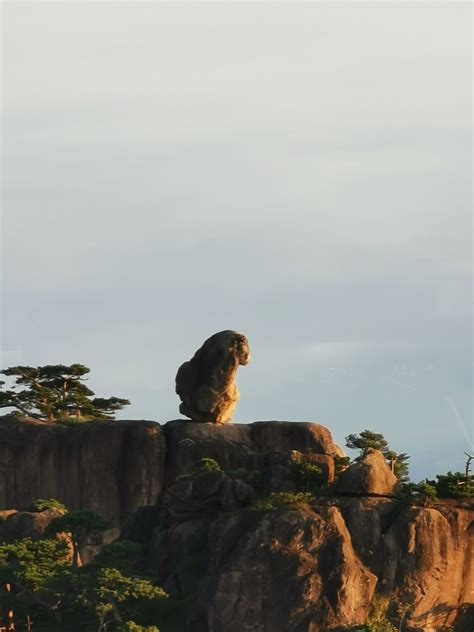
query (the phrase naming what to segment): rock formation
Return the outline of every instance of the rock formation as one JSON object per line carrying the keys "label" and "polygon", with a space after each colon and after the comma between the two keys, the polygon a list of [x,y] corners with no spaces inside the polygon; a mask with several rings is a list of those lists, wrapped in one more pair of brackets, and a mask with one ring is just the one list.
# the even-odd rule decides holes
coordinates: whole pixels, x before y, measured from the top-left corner
{"label": "rock formation", "polygon": [[223,469],[233,469],[240,468],[265,470],[274,455],[280,455],[293,450],[331,456],[343,456],[344,452],[335,444],[328,429],[316,423],[306,422],[267,421],[248,424],[238,424],[218,425],[210,423],[194,423],[181,420],[167,422],[164,427],[167,443],[166,485],[172,484],[177,476],[188,473],[191,467],[202,458],[209,457],[217,460]]}
{"label": "rock formation", "polygon": [[382,453],[378,450],[373,450],[355,462],[340,475],[336,488],[338,493],[346,495],[363,496],[389,496],[394,494],[397,486],[397,479],[387,463]]}
{"label": "rock formation", "polygon": [[209,632],[239,632],[246,629],[264,632],[302,632],[351,627],[361,624],[366,620],[377,579],[358,559],[352,547],[350,535],[338,510],[332,506],[315,512],[308,509],[270,514],[236,515],[224,517],[213,525],[210,532],[209,586],[210,598],[208,613]]}
{"label": "rock formation", "polygon": [[181,365],[176,376],[176,392],[181,399],[180,412],[194,421],[203,422],[226,423],[230,420],[239,398],[239,394],[235,381],[238,366],[248,364],[250,357],[249,345],[245,336],[234,331],[227,330],[215,334],[205,341],[203,345],[197,350],[192,359]]}
{"label": "rock formation", "polygon": [[160,425],[150,421],[136,421],[90,422],[73,426],[52,425],[36,420],[19,421],[14,418],[2,417],[0,423],[0,509],[23,509],[39,498],[55,498],[71,509],[87,507],[99,513],[115,526],[120,526],[141,505],[156,504],[163,485],[166,443]]}
{"label": "rock formation", "polygon": [[[303,458],[322,467],[323,483],[331,484],[334,474],[334,457],[343,455],[326,428],[315,423],[275,422],[222,425],[173,420],[162,427],[152,422],[104,422],[76,427],[52,426],[38,422],[0,419],[0,509],[24,509],[36,498],[57,498],[71,508],[87,506],[108,517],[116,525],[125,524],[122,535],[145,546],[145,559],[169,595],[169,608],[176,604],[176,629],[200,632],[317,632],[354,630],[365,621],[374,599],[384,595],[389,601],[388,613],[398,628],[397,604],[408,603],[403,632],[471,632],[474,628],[474,499],[431,501],[424,504],[397,497],[390,471],[375,452],[340,474],[336,493],[322,493],[309,502],[297,502],[281,508],[261,507],[257,501],[283,491],[291,499],[300,489],[294,477],[294,463]],[[0,511],[0,539],[29,535],[38,538],[51,516],[43,513]],[[196,472],[195,467],[204,458],[216,460],[219,470]],[[87,561],[97,552],[101,542],[91,542],[81,553]],[[162,632],[169,630],[158,622]]]}
{"label": "rock formation", "polygon": [[0,511],[0,542],[5,541],[11,541],[23,538],[30,538],[34,540],[40,539],[49,523],[56,517],[63,515],[63,511],[53,508],[42,511],[26,511],[8,510]]}

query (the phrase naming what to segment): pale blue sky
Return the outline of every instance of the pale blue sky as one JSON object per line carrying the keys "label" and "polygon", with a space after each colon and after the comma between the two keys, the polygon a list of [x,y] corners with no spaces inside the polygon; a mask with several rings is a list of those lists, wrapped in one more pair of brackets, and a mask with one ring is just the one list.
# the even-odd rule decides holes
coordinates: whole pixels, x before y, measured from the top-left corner
{"label": "pale blue sky", "polygon": [[211,333],[234,328],[248,335],[253,354],[252,364],[239,371],[240,402],[234,421],[266,419],[313,420],[328,426],[342,445],[345,435],[368,427],[383,432],[395,449],[411,453],[414,478],[463,467],[463,451],[473,449],[471,315],[472,298],[470,5],[466,3],[264,3],[4,2],[3,25],[3,365],[83,362],[93,369],[91,385],[99,395],[129,396],[133,404],[120,416],[164,421],[179,416],[173,380],[177,369]]}

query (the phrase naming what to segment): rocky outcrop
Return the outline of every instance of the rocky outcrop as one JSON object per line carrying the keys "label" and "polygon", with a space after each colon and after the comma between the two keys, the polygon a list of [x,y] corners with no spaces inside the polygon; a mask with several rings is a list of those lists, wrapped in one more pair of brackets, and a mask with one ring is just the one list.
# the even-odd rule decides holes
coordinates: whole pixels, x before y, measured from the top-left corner
{"label": "rocky outcrop", "polygon": [[166,473],[167,486],[172,484],[179,475],[187,474],[196,462],[203,458],[214,458],[224,470],[241,469],[265,471],[275,455],[288,454],[293,450],[331,456],[344,455],[343,451],[335,444],[328,429],[316,423],[306,422],[267,421],[248,424],[232,424],[219,426],[209,423],[195,423],[178,420],[167,423],[164,427],[168,447]]}
{"label": "rocky outcrop", "polygon": [[[472,553],[474,542],[474,500],[412,502],[397,496],[396,482],[382,455],[374,452],[341,473],[333,494],[324,489],[313,501],[291,501],[291,494],[306,489],[295,475],[295,462],[316,463],[323,473],[322,484],[330,484],[335,475],[334,457],[343,455],[326,428],[313,423],[273,422],[227,425],[173,421],[161,426],[152,422],[103,422],[74,427],[52,426],[39,422],[4,419],[0,423],[0,508],[25,508],[38,498],[56,498],[72,509],[87,506],[106,516],[114,525],[127,525],[122,534],[145,545],[146,559],[183,619],[176,629],[209,632],[283,632],[315,632],[348,630],[363,623],[375,594],[389,598],[389,615],[398,628],[397,604],[407,604],[403,632],[471,632],[474,628],[474,574]],[[0,511],[0,541],[25,536],[39,537],[52,516],[42,513]],[[285,492],[290,501],[286,509],[258,504],[274,492]],[[81,554],[89,561],[106,539],[88,542]],[[201,459],[215,459],[221,468],[202,472],[196,466]],[[104,534],[108,538],[116,537],[117,531]]]}
{"label": "rocky outcrop", "polygon": [[28,538],[35,540],[39,540],[43,535],[46,528],[54,518],[63,515],[63,511],[56,509],[48,509],[40,512],[20,511],[12,510],[0,511],[0,542],[9,542],[17,539]]}
{"label": "rocky outcrop", "polygon": [[390,496],[395,493],[398,480],[388,465],[382,453],[378,450],[374,450],[355,462],[340,475],[336,488],[337,493],[345,495],[360,496]]}
{"label": "rocky outcrop", "polygon": [[401,512],[383,537],[382,546],[383,552],[382,583],[384,592],[393,595],[394,600],[410,605],[405,622],[408,628],[428,632],[447,632],[453,629],[469,631],[474,629],[474,512],[460,508],[446,508],[440,503],[432,507],[410,507]]}
{"label": "rocky outcrop", "polygon": [[[215,472],[202,475],[200,484],[180,480],[165,494],[160,514],[151,532],[149,557],[157,571],[162,573],[160,580],[171,594],[181,595],[182,586],[195,591],[190,608],[186,611],[182,629],[192,629],[199,623],[208,632],[235,632],[246,629],[258,632],[318,632],[351,630],[365,622],[373,599],[387,597],[387,614],[398,627],[400,619],[396,609],[402,604],[407,604],[403,632],[470,632],[474,625],[474,584],[472,555],[474,515],[472,509],[445,505],[440,502],[434,508],[411,505],[399,499],[381,498],[332,498],[279,510],[257,511],[248,508],[248,498],[235,499],[231,510],[224,509],[222,503],[225,475]],[[194,569],[197,553],[199,561],[199,575],[190,588],[186,569],[189,558]]]}
{"label": "rocky outcrop", "polygon": [[247,338],[243,335],[231,330],[226,330],[213,335],[197,350],[192,359],[181,365],[176,376],[176,392],[181,399],[180,412],[195,421],[204,422],[226,423],[230,420],[239,398],[239,394],[235,380],[238,366],[248,364],[250,357],[250,352]]}
{"label": "rocky outcrop", "polygon": [[306,632],[354,626],[365,622],[377,579],[357,558],[352,547],[350,536],[339,511],[334,506],[317,511],[307,510],[281,512],[263,515],[254,513],[240,514],[218,520],[211,530],[209,540],[211,554],[209,574],[210,578],[210,597],[208,614],[209,632],[239,632],[246,629],[258,632],[276,632],[283,629],[287,632]]}
{"label": "rocky outcrop", "polygon": [[[12,542],[18,539],[28,538],[34,540],[38,540],[44,537],[45,531],[54,518],[64,515],[64,511],[54,508],[38,511],[18,511],[14,510],[0,511],[0,542]],[[111,528],[104,531],[89,534],[79,546],[79,564],[85,564],[93,560],[104,544],[109,544],[120,536],[120,530],[116,528]],[[70,536],[64,533],[55,536],[62,540],[69,544],[72,557],[72,546]]]}
{"label": "rocky outcrop", "polygon": [[121,525],[141,505],[156,504],[163,486],[166,444],[160,425],[150,421],[122,421],[89,423],[73,426],[52,425],[33,420],[20,421],[10,418],[2,418],[0,425],[0,508],[11,509],[23,509],[39,498],[55,498],[71,509],[87,507],[101,514],[115,526]]}

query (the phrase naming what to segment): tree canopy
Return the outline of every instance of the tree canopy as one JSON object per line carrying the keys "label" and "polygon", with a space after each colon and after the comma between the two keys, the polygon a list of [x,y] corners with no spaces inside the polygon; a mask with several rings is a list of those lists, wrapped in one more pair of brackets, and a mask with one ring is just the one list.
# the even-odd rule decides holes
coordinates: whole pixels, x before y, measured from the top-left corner
{"label": "tree canopy", "polygon": [[129,400],[117,397],[103,398],[94,397],[94,393],[85,383],[86,377],[91,370],[82,364],[73,364],[69,366],[63,365],[49,365],[37,367],[21,366],[10,367],[0,372],[13,380],[13,385],[4,391],[5,381],[0,381],[0,408],[15,408],[17,416],[25,418],[29,417],[52,423],[59,422],[65,422],[114,419],[114,413],[130,403]]}
{"label": "tree canopy", "polygon": [[152,604],[168,597],[163,589],[156,585],[154,576],[145,570],[143,563],[143,546],[126,540],[117,540],[101,547],[100,553],[90,562],[82,566],[76,564],[70,550],[70,543],[63,537],[58,538],[57,533],[69,532],[76,548],[79,539],[91,532],[104,529],[108,525],[101,516],[87,509],[78,509],[57,517],[48,526],[41,539],[23,538],[10,543],[0,543],[0,629],[8,612],[8,624],[15,625],[10,629],[29,630],[33,620],[35,629],[58,632],[66,630],[73,632],[160,632],[155,624],[156,616]]}
{"label": "tree canopy", "polygon": [[110,524],[101,516],[95,512],[86,508],[75,510],[76,511],[67,512],[63,515],[57,517],[52,520],[45,531],[46,535],[54,535],[60,533],[70,533],[73,549],[73,565],[77,567],[79,560],[79,548],[86,540],[88,536],[92,533],[103,531],[109,528]]}

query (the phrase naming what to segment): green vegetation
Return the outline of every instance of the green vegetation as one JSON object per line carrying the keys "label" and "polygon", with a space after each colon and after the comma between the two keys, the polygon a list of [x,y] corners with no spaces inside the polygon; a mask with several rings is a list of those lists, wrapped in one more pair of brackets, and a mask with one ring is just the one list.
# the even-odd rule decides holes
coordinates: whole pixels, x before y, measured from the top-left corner
{"label": "green vegetation", "polygon": [[401,483],[407,483],[409,480],[409,472],[408,461],[410,457],[405,453],[397,453],[389,448],[388,443],[382,434],[366,429],[359,434],[351,434],[346,437],[346,446],[350,449],[359,449],[361,453],[359,458],[363,457],[374,450],[380,450],[384,456],[392,471]]}
{"label": "green vegetation", "polygon": [[312,461],[312,454],[308,453],[291,459],[290,465],[290,469],[300,490],[311,492],[314,494],[319,493],[326,483],[326,478],[322,467],[316,463]]}
{"label": "green vegetation", "polygon": [[309,492],[299,492],[295,493],[291,492],[273,492],[266,496],[258,499],[251,503],[248,508],[253,511],[260,511],[267,512],[274,511],[279,509],[294,510],[300,509],[308,506],[316,498]]}
{"label": "green vegetation", "polygon": [[437,481],[435,484],[437,494],[439,498],[465,498],[474,496],[474,476],[469,473],[468,472],[467,477],[465,473],[448,471],[448,473],[443,475],[436,475]]}
{"label": "green vegetation", "polygon": [[89,509],[85,508],[78,510],[65,513],[65,515],[54,518],[45,531],[46,535],[52,536],[61,533],[66,533],[70,535],[73,549],[73,558],[72,562],[74,566],[78,566],[79,558],[79,548],[85,544],[89,535],[108,529],[111,525],[98,514]]}
{"label": "green vegetation", "polygon": [[413,483],[407,486],[409,494],[415,498],[426,499],[437,499],[437,494],[436,485],[434,481],[429,481],[426,479],[418,483]]}
{"label": "green vegetation", "polygon": [[65,505],[61,503],[55,499],[38,499],[32,503],[32,511],[36,512],[40,512],[53,509],[65,512],[67,511]]}
{"label": "green vegetation", "polygon": [[15,414],[20,418],[33,418],[51,423],[60,423],[71,424],[94,420],[109,420],[114,419],[114,413],[130,403],[129,400],[115,397],[105,398],[93,398],[94,392],[89,389],[84,382],[90,369],[80,364],[73,364],[69,366],[61,365],[50,365],[38,367],[21,366],[11,367],[0,372],[2,374],[13,379],[13,385],[10,389],[2,390],[5,384],[4,380],[0,382],[0,408],[16,408]]}
{"label": "green vegetation", "polygon": [[142,626],[137,624],[133,621],[128,621],[122,624],[117,628],[117,632],[160,632],[156,626]]}
{"label": "green vegetation", "polygon": [[217,461],[211,458],[202,458],[199,462],[197,466],[198,472],[201,473],[212,471],[221,471],[221,467]]}
{"label": "green vegetation", "polygon": [[[37,542],[27,538],[0,545],[0,612],[12,612],[16,630],[26,629],[27,618],[34,623],[34,629],[39,632],[67,630],[73,632],[158,632],[155,618],[147,616],[146,604],[163,600],[168,596],[141,568],[142,546],[126,541],[117,541],[103,547],[100,553],[92,563],[79,567],[72,558],[67,541],[53,537],[45,537]],[[62,527],[76,533],[76,529],[87,529],[105,524],[101,517],[88,510],[67,513],[56,521],[68,518],[69,524],[57,522],[50,535]]]}
{"label": "green vegetation", "polygon": [[177,477],[177,480],[181,480],[195,477],[209,472],[216,471],[221,471],[221,468],[219,464],[215,459],[209,458],[201,458],[192,468],[188,473],[182,474]]}
{"label": "green vegetation", "polygon": [[341,472],[343,472],[349,466],[350,462],[350,457],[343,457],[336,455],[333,457],[335,468],[335,475],[336,481]]}
{"label": "green vegetation", "polygon": [[[202,528],[188,536],[184,541],[176,562],[176,576],[179,583],[179,589],[166,600],[159,600],[148,604],[149,616],[160,622],[160,628],[167,632],[183,632],[189,629],[186,619],[187,615],[190,611],[196,611],[196,607],[200,601],[199,594],[206,576],[208,559],[208,528]],[[195,620],[193,624],[193,632],[206,632],[208,627]]]}
{"label": "green vegetation", "polygon": [[446,474],[437,475],[435,480],[430,480],[426,479],[418,483],[413,483],[407,486],[410,495],[415,498],[436,499],[436,498],[445,499],[451,498],[456,499],[460,499],[474,497],[474,476],[469,473],[455,472],[450,471]]}
{"label": "green vegetation", "polygon": [[[410,605],[402,603],[394,604],[389,596],[380,595],[376,593],[373,597],[371,604],[368,618],[366,623],[363,627],[359,628],[359,632],[400,632],[405,617]],[[398,622],[398,626],[396,626],[388,619],[387,615],[390,610],[397,618]]]}

